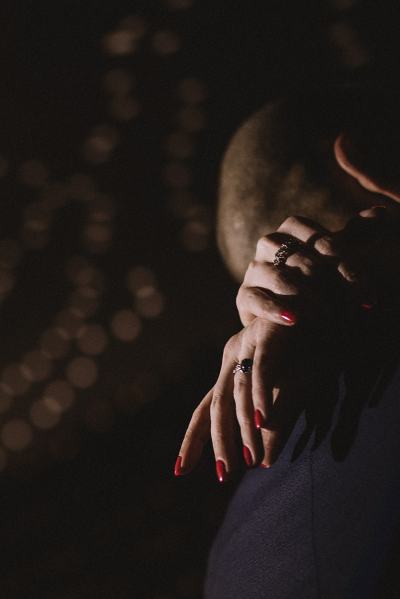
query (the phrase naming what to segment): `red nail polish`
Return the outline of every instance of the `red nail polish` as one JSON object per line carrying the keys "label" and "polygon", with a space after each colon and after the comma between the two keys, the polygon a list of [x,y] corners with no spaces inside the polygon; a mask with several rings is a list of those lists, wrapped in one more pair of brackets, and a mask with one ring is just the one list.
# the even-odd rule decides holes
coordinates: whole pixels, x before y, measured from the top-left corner
{"label": "red nail polish", "polygon": [[253,460],[252,455],[248,447],[247,446],[243,446],[243,456],[247,466],[250,467],[254,466],[253,465]]}
{"label": "red nail polish", "polygon": [[260,410],[255,410],[254,415],[254,420],[256,428],[258,429],[262,428],[263,423],[264,419],[262,414]]}
{"label": "red nail polish", "polygon": [[285,310],[286,311],[282,311],[280,315],[282,319],[291,324],[295,324],[296,322],[296,317],[292,312]]}
{"label": "red nail polish", "polygon": [[174,475],[177,477],[182,475],[183,473],[181,468],[182,458],[181,456],[178,456],[175,464],[174,471]]}
{"label": "red nail polish", "polygon": [[216,463],[216,469],[217,477],[220,483],[226,482],[227,478],[227,475],[224,462],[221,460],[217,460]]}
{"label": "red nail polish", "polygon": [[270,467],[271,466],[263,463],[261,463],[260,466],[261,467],[265,469],[269,469]]}
{"label": "red nail polish", "polygon": [[361,308],[363,308],[365,310],[370,310],[374,308],[374,304],[367,302],[361,304]]}

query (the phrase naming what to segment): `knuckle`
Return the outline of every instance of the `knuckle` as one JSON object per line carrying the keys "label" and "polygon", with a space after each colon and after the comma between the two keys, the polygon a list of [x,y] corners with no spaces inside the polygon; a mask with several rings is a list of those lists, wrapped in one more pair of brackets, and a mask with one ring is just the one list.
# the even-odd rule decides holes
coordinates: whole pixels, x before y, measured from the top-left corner
{"label": "knuckle", "polygon": [[225,358],[230,356],[234,349],[234,347],[236,343],[236,336],[232,336],[226,343],[224,347],[223,353],[223,357]]}
{"label": "knuckle", "polygon": [[235,374],[235,390],[242,392],[242,391],[246,390],[247,386],[246,374],[240,371]]}
{"label": "knuckle", "polygon": [[308,257],[302,257],[300,266],[303,273],[307,276],[311,276],[314,274],[315,270],[315,266],[313,260]]}
{"label": "knuckle", "polygon": [[289,231],[296,227],[299,223],[299,219],[300,218],[295,215],[290,215],[284,220],[278,228],[278,231],[282,230]]}
{"label": "knuckle", "polygon": [[257,251],[262,251],[266,249],[270,246],[270,242],[267,236],[262,236],[264,237],[259,238],[257,242],[256,247]]}
{"label": "knuckle", "polygon": [[333,240],[328,236],[323,236],[318,238],[315,244],[315,249],[322,254],[327,255],[336,255],[336,251]]}
{"label": "knuckle", "polygon": [[210,412],[215,418],[215,416],[219,416],[222,412],[225,401],[225,397],[222,391],[217,390],[214,393],[210,403]]}

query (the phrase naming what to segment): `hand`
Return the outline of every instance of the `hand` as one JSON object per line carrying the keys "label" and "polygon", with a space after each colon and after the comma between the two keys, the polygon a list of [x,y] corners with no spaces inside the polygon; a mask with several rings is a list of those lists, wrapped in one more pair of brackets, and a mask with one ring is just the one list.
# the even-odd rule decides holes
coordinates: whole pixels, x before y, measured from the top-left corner
{"label": "hand", "polygon": [[[266,263],[254,261],[248,272],[260,271],[261,275],[268,274],[270,291],[255,289],[264,302],[258,319],[249,309],[247,326],[239,333],[231,338],[225,346],[220,374],[215,385],[207,394],[194,412],[179,453],[175,473],[179,475],[191,471],[200,458],[204,445],[211,435],[217,467],[218,478],[222,481],[233,471],[235,464],[235,438],[236,420],[239,424],[245,462],[249,465],[255,465],[263,459],[263,466],[270,466],[300,406],[300,402],[284,400],[290,395],[300,398],[299,388],[306,369],[289,377],[280,376],[283,352],[287,349],[286,342],[295,318],[289,308],[298,308],[300,297],[309,295],[316,283],[315,276],[324,262],[315,250],[302,246],[296,256],[291,257],[293,267],[282,269]],[[283,225],[279,233],[259,241],[256,258],[265,258],[265,250],[269,251],[272,242],[273,256],[285,235]],[[254,359],[252,375],[237,372],[234,377],[232,372],[236,364],[247,358]],[[319,246],[326,251],[328,240],[324,245],[320,236]],[[285,354],[286,370],[288,362],[293,366],[286,350]],[[310,235],[315,233],[316,228],[312,228]],[[249,283],[249,277],[244,281]]]}
{"label": "hand", "polygon": [[[213,388],[208,392],[194,412],[184,438],[175,469],[175,475],[185,474],[191,471],[200,459],[204,446],[211,436],[215,456],[218,480],[223,483],[230,475],[236,467],[236,430],[238,421],[242,441],[244,458],[248,466],[256,465],[264,456],[264,466],[270,465],[272,458],[272,452],[277,445],[280,434],[279,430],[272,427],[272,418],[270,418],[270,428],[260,428],[266,423],[267,415],[271,416],[271,410],[273,402],[273,387],[277,377],[277,369],[286,338],[286,329],[263,319],[254,319],[247,327],[229,339],[225,346],[220,373],[217,381]],[[252,373],[233,372],[234,366],[246,358],[254,359]]]}
{"label": "hand", "polygon": [[[344,285],[340,287],[334,284],[333,293],[347,293],[348,299],[366,309],[370,308],[381,298],[388,295],[388,288],[398,279],[400,259],[392,260],[399,255],[399,242],[398,227],[385,208],[375,207],[361,212],[351,220],[342,231],[332,234],[313,221],[302,217],[293,216],[285,220],[275,233],[261,238],[258,243],[255,259],[249,266],[237,296],[237,306],[242,323],[246,325],[256,316],[276,321],[281,318],[289,303],[292,321],[298,318],[296,312],[301,306],[293,304],[290,282],[293,281],[294,271],[300,271],[310,283],[314,279],[318,284],[311,295],[312,286],[303,283],[301,298],[308,294],[308,301],[306,307],[308,311],[323,308],[321,302],[322,298],[328,305],[331,299],[318,293],[333,289],[329,283],[324,291],[321,277],[328,273],[332,274],[334,269],[341,275]],[[287,259],[284,273],[278,272],[272,263],[276,252],[281,244],[289,237],[294,237],[305,244]]]}

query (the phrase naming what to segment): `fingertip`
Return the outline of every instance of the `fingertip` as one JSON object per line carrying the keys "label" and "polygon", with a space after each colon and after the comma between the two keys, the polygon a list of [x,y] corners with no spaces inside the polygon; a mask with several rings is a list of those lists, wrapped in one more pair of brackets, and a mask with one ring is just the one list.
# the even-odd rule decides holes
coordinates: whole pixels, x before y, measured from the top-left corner
{"label": "fingertip", "polygon": [[377,206],[373,206],[370,208],[366,209],[359,212],[359,216],[363,217],[364,218],[374,218],[383,214],[387,211],[387,206],[383,205],[375,205]]}
{"label": "fingertip", "polygon": [[257,408],[254,412],[254,422],[257,429],[261,429],[264,423],[264,418],[262,412],[258,409]]}
{"label": "fingertip", "polygon": [[227,481],[228,477],[225,464],[222,459],[218,459],[217,461],[216,459],[216,470],[217,478],[220,483],[224,483]]}
{"label": "fingertip", "polygon": [[285,325],[293,326],[297,322],[297,318],[295,314],[292,312],[288,310],[284,310],[280,312],[280,317]]}
{"label": "fingertip", "polygon": [[175,477],[178,477],[183,475],[182,466],[182,456],[179,455],[176,460],[174,468],[174,473]]}
{"label": "fingertip", "polygon": [[252,454],[250,450],[247,446],[243,446],[242,450],[243,456],[245,462],[247,467],[250,468],[254,466],[254,463]]}

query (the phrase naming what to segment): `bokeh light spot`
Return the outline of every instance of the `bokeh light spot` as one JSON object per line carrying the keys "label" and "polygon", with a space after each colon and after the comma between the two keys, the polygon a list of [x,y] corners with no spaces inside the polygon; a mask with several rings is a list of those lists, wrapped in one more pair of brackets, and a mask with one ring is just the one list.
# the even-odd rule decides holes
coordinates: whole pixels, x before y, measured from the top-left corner
{"label": "bokeh light spot", "polygon": [[139,314],[144,317],[149,319],[156,318],[160,316],[164,308],[164,297],[159,291],[152,287],[146,287],[141,289],[139,293],[137,294],[135,306]]}
{"label": "bokeh light spot", "polygon": [[106,53],[113,55],[128,55],[134,52],[136,48],[137,40],[135,35],[132,31],[125,29],[126,30],[122,29],[110,32],[104,36],[103,41],[103,47]]}
{"label": "bokeh light spot", "polygon": [[23,358],[21,367],[25,377],[32,382],[37,381],[43,381],[49,377],[52,367],[52,363],[47,354],[39,350],[35,350],[26,354]]}
{"label": "bokeh light spot", "polygon": [[55,321],[59,334],[67,340],[70,339],[75,338],[82,325],[82,321],[77,315],[70,310],[63,310],[56,315]]}
{"label": "bokeh light spot", "polygon": [[12,395],[21,395],[25,393],[29,388],[31,383],[26,377],[24,372],[20,364],[15,363],[7,366],[4,369],[1,376],[1,380],[7,391]]}
{"label": "bokeh light spot", "polygon": [[33,437],[32,427],[28,422],[22,419],[16,418],[11,420],[10,420],[2,427],[1,434],[1,438],[3,443],[6,448],[12,451],[21,451],[28,447],[32,441]]}
{"label": "bokeh light spot", "polygon": [[30,417],[31,421],[37,428],[42,429],[50,429],[54,427],[59,423],[60,419],[60,414],[53,410],[51,410],[47,403],[43,400],[38,400],[33,403],[30,410]]}
{"label": "bokeh light spot", "polygon": [[66,376],[68,380],[74,387],[84,389],[88,388],[96,382],[98,375],[98,371],[97,366],[93,359],[85,357],[77,357],[68,364],[66,371]]}
{"label": "bokeh light spot", "polygon": [[156,283],[155,276],[153,272],[149,269],[143,266],[139,266],[133,268],[129,270],[127,277],[127,285],[132,294],[136,294],[141,288],[150,286],[155,287]]}
{"label": "bokeh light spot", "polygon": [[77,342],[79,348],[82,353],[90,355],[97,355],[103,353],[106,347],[108,341],[104,326],[93,324],[89,324],[83,326],[78,333]]}
{"label": "bokeh light spot", "polygon": [[203,251],[208,248],[209,242],[209,238],[210,228],[207,224],[200,221],[189,221],[184,227],[182,233],[182,241],[183,245],[186,250],[196,252]]}
{"label": "bokeh light spot", "polygon": [[121,341],[130,342],[137,338],[141,330],[141,323],[139,318],[132,310],[124,309],[115,313],[111,321],[111,329],[115,337]]}
{"label": "bokeh light spot", "polygon": [[46,386],[43,395],[43,400],[48,408],[50,410],[56,413],[63,413],[71,407],[75,399],[75,391],[67,381],[61,379],[53,381]]}

